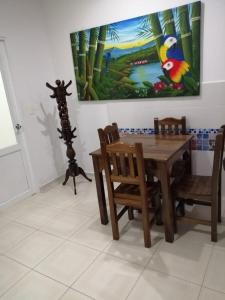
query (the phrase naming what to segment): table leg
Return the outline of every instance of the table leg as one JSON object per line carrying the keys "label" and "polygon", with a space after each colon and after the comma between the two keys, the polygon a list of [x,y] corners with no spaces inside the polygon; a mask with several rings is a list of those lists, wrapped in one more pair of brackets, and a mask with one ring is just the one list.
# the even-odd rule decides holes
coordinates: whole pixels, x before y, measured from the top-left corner
{"label": "table leg", "polygon": [[101,220],[101,224],[105,225],[108,224],[108,215],[107,211],[105,195],[103,179],[102,171],[100,170],[99,163],[99,158],[96,156],[92,156],[94,171],[95,179],[96,183],[96,187],[98,200],[100,216]]}
{"label": "table leg", "polygon": [[192,148],[191,139],[189,142],[189,167],[188,171],[191,176],[192,173]]}
{"label": "table leg", "polygon": [[169,171],[167,167],[166,163],[162,163],[160,167],[161,171],[160,177],[162,194],[162,200],[163,218],[165,230],[165,240],[168,242],[173,242],[174,240],[174,216],[172,199],[171,195],[170,184],[170,180]]}
{"label": "table leg", "polygon": [[186,171],[188,175],[191,175],[192,173],[192,160],[191,153],[192,155],[191,146],[191,142],[190,140],[188,147],[187,145],[186,149],[183,154],[183,158],[186,163],[185,166],[186,164]]}

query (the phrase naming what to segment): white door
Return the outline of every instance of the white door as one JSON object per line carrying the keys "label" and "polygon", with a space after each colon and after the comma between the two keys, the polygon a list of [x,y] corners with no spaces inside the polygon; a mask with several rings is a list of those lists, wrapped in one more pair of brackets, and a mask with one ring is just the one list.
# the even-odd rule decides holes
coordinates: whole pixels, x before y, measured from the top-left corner
{"label": "white door", "polygon": [[31,194],[33,189],[31,170],[25,148],[25,143],[23,135],[23,130],[16,106],[10,75],[4,41],[0,39],[0,206],[9,201],[25,197]]}

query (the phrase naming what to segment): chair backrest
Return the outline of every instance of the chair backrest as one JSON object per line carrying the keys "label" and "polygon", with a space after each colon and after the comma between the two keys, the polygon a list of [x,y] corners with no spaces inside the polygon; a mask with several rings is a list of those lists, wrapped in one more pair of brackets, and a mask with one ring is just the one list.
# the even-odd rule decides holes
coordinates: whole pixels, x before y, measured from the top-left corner
{"label": "chair backrest", "polygon": [[[225,135],[225,125],[222,125],[220,128],[219,133],[220,131],[223,135],[222,148],[222,153],[223,151],[224,153],[224,149]],[[223,162],[223,152],[222,154],[221,158],[222,164],[221,162],[221,167],[222,169]]]}
{"label": "chair backrest", "polygon": [[216,198],[218,195],[220,178],[221,178],[222,163],[224,144],[224,136],[222,132],[221,132],[216,135],[216,138],[214,152],[213,166],[212,177],[212,188],[213,198]]}
{"label": "chair backrest", "polygon": [[221,198],[221,186],[222,182],[221,184],[222,176],[222,169],[223,165],[225,170],[225,160],[223,160],[224,145],[225,139],[225,125],[222,125],[220,128],[219,132],[222,133],[223,136],[222,141],[222,149],[221,160],[220,164],[219,177],[219,194]]}
{"label": "chair backrest", "polygon": [[[109,197],[110,198],[116,201],[117,203],[126,204],[124,201],[128,201],[132,198],[133,203],[131,204],[135,207],[139,207],[143,205],[146,200],[145,168],[144,166],[143,149],[141,143],[135,143],[134,145],[130,145],[120,142],[112,144],[101,144],[102,155],[104,163],[105,170],[107,183],[108,187]],[[124,186],[128,187],[128,190],[125,189],[126,199],[119,199],[118,193],[115,195],[116,183],[126,184]],[[133,189],[129,189],[129,185],[136,186],[137,188],[138,194],[135,195],[136,199],[132,193]]]}
{"label": "chair backrest", "polygon": [[179,119],[171,117],[166,118],[159,120],[158,118],[154,118],[154,126],[155,134],[174,134],[176,135],[181,134],[185,135],[186,133],[186,118],[187,117],[183,116]]}
{"label": "chair backrest", "polygon": [[112,123],[112,125],[107,125],[104,129],[100,128],[98,129],[98,133],[100,141],[100,144],[104,143],[109,144],[116,141],[120,139],[118,127],[117,123]]}

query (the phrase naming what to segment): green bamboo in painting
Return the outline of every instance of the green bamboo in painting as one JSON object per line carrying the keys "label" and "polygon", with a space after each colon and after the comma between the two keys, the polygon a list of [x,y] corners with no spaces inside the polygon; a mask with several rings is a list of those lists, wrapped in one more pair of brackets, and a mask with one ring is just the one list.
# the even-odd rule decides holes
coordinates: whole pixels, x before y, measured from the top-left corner
{"label": "green bamboo in painting", "polygon": [[200,20],[201,11],[201,7],[198,2],[192,4],[192,41],[193,61],[193,75],[196,76],[196,79],[199,80],[200,74],[200,26],[201,18]]}
{"label": "green bamboo in painting", "polygon": [[96,84],[100,80],[100,76],[102,64],[104,48],[104,44],[106,39],[107,27],[108,26],[101,26],[99,32],[97,48],[96,56],[95,60],[94,73],[94,81]]}
{"label": "green bamboo in painting", "polygon": [[93,75],[95,56],[96,49],[97,35],[97,28],[93,28],[90,30],[89,47],[87,59],[86,66],[87,64],[87,74],[88,82],[87,93],[87,97],[90,101],[92,99],[94,100],[98,100],[98,97],[92,85],[93,85]]}
{"label": "green bamboo in painting", "polygon": [[78,58],[77,47],[76,34],[74,33],[70,35],[71,39],[72,54],[74,66],[74,71],[77,78],[79,76],[78,69]]}
{"label": "green bamboo in painting", "polygon": [[189,6],[185,5],[178,8],[179,16],[179,21],[181,38],[183,51],[184,56],[185,60],[189,63],[190,66],[192,66],[192,38],[189,20],[189,14],[188,7]]}
{"label": "green bamboo in painting", "polygon": [[79,74],[82,80],[86,81],[86,36],[84,31],[80,31],[79,34]]}
{"label": "green bamboo in painting", "polygon": [[[76,39],[77,34],[76,33],[72,33],[70,36],[71,42],[72,53],[74,68],[74,70],[76,78],[77,80],[79,77],[78,65],[78,61],[77,44],[77,37]],[[80,96],[80,85],[77,85],[78,96]]]}
{"label": "green bamboo in painting", "polygon": [[79,34],[79,71],[80,80],[82,81],[82,85],[80,89],[80,95],[81,99],[84,99],[85,94],[85,90],[86,74],[86,35],[84,31],[80,31]]}
{"label": "green bamboo in painting", "polygon": [[168,9],[164,11],[143,16],[119,22],[101,26],[77,32],[78,33],[71,33],[71,44],[73,61],[79,100],[84,101],[109,100],[170,97],[199,95],[200,45],[200,26],[201,2],[196,2],[179,7]]}
{"label": "green bamboo in painting", "polygon": [[[154,14],[150,14],[150,22],[152,30],[152,31],[154,35],[156,46],[157,52],[159,56],[159,51],[161,44],[162,46],[163,37],[162,39],[163,35],[162,30],[158,15],[157,13],[152,13]],[[159,58],[160,60],[160,55]]]}
{"label": "green bamboo in painting", "polygon": [[176,35],[175,23],[174,22],[173,14],[171,9],[169,9],[162,12],[164,27],[164,28],[166,35]]}
{"label": "green bamboo in painting", "polygon": [[93,76],[93,72],[95,56],[96,47],[97,35],[97,28],[92,28],[90,31],[89,47],[88,58],[89,62],[89,66],[90,76]]}

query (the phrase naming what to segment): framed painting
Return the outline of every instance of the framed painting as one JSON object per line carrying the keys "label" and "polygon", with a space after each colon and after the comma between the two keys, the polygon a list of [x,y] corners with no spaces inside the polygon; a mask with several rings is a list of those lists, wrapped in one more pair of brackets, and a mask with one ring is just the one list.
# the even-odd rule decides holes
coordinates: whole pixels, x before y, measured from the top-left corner
{"label": "framed painting", "polygon": [[183,96],[192,96],[199,95],[200,91],[200,32],[201,10],[201,1],[131,19],[76,32],[70,34],[74,70],[79,100],[84,101],[148,98],[170,97]]}

